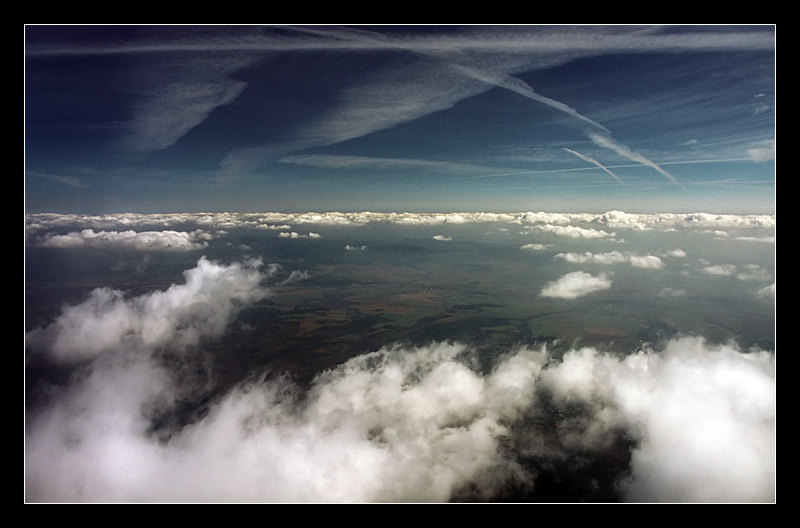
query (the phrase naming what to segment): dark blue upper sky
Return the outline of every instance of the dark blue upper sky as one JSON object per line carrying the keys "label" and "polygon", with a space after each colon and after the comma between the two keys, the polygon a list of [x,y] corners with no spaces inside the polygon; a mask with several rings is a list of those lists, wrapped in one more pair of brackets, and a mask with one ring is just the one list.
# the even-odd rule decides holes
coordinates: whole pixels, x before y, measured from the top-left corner
{"label": "dark blue upper sky", "polygon": [[529,211],[599,212],[614,209],[637,212],[775,213],[775,26],[747,26],[566,26],[25,26],[25,157],[26,211],[67,213],[233,211]]}

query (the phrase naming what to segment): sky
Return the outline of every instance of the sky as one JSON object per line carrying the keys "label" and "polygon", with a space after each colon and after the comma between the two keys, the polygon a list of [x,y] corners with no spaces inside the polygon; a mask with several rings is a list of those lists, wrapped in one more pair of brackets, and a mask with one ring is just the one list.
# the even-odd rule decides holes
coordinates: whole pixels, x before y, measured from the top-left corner
{"label": "sky", "polygon": [[775,26],[25,26],[25,213],[117,213],[373,211],[384,212],[529,211],[586,212],[775,214]]}

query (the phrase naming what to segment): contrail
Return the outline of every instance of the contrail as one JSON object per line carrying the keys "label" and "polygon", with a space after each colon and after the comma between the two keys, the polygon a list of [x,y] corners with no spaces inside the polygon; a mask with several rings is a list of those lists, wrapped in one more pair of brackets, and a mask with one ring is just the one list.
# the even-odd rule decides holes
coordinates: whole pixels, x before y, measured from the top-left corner
{"label": "contrail", "polygon": [[540,102],[567,114],[607,133],[611,133],[608,129],[602,125],[582,115],[574,109],[565,104],[537,93],[528,84],[521,80],[512,76],[491,74],[484,71],[479,71],[463,65],[453,63],[453,67],[468,76],[487,83],[510,90],[527,98]]}
{"label": "contrail", "polygon": [[583,160],[594,164],[609,174],[616,179],[622,184],[625,185],[620,178],[604,166],[597,161],[589,157],[577,152],[567,148],[564,148],[564,150],[573,154]]}
{"label": "contrail", "polygon": [[[653,162],[643,156],[632,151],[627,147],[614,141],[610,137],[611,132],[607,128],[593,120],[581,114],[574,109],[565,104],[537,93],[525,82],[512,76],[494,74],[457,64],[452,64],[455,68],[468,76],[496,86],[510,90],[523,96],[542,103],[565,113],[589,125],[593,128],[601,130],[602,134],[595,132],[588,132],[588,136],[599,146],[610,149],[631,160],[653,168],[677,185],[685,189],[672,175]],[[585,158],[574,151],[569,151],[588,161],[597,165],[619,179],[604,167],[594,160]]]}
{"label": "contrail", "polygon": [[670,173],[663,169],[657,164],[640,155],[632,151],[627,147],[621,144],[617,143],[607,136],[595,133],[589,133],[590,139],[598,145],[615,151],[619,154],[633,161],[635,161],[647,166],[651,167],[666,177],[671,181],[685,190],[687,189],[679,182]]}

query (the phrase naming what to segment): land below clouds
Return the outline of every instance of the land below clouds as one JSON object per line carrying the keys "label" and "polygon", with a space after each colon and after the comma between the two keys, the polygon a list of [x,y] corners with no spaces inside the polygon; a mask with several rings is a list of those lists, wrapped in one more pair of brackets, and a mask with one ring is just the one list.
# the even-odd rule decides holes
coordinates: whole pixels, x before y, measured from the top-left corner
{"label": "land below clouds", "polygon": [[[339,215],[294,215],[267,224],[246,215],[211,215],[202,226],[196,216],[178,232],[174,217],[135,218],[133,235],[118,236],[121,218],[31,217],[26,252],[26,331],[27,487],[29,500],[422,501],[614,501],[623,500],[770,501],[774,490],[774,371],[775,329],[774,302],[757,293],[774,281],[774,219],[711,216],[671,217],[669,226],[620,213],[593,222],[565,217],[564,229],[529,229],[523,219],[558,227],[555,216],[513,216],[503,220],[456,222],[452,215],[430,215],[412,226],[382,221],[346,224]],[[691,435],[705,435],[707,424],[743,438],[755,431],[758,445],[718,443],[718,452],[752,461],[725,478],[738,482],[741,470],[760,475],[758,486],[711,496],[699,492],[715,468],[668,482],[658,461],[680,456],[692,461],[704,456]],[[677,370],[677,378],[714,377],[726,358],[742,368],[741,401],[760,402],[752,415],[717,399],[679,386],[666,390],[655,375],[682,366],[688,353],[702,370]],[[91,322],[98,328],[124,328],[118,343],[81,360],[52,360],[60,328],[82,329],[91,344]],[[251,455],[261,462],[257,472],[238,469],[241,478],[262,486],[258,471],[272,470],[285,489],[270,485],[257,497],[232,484],[230,493],[206,481],[206,473],[224,462],[232,468]],[[649,412],[631,407],[623,392],[640,386],[629,377],[641,371],[640,356],[653,364],[650,393],[697,411],[695,417],[651,403]],[[607,287],[572,297],[544,297],[545,287],[578,271],[592,278],[605,276]],[[653,451],[654,439],[668,429],[652,413],[668,416],[686,435],[675,442],[686,449],[675,453]],[[126,451],[148,471],[135,482],[121,482],[121,466],[98,461],[98,451],[113,458]],[[335,475],[340,491],[323,479],[298,482],[276,457],[282,455],[312,475]],[[158,460],[197,485],[179,497],[158,486],[187,484],[152,468]],[[166,340],[153,342],[151,306],[170,302],[161,318],[172,330],[157,327]],[[517,360],[528,381],[512,382],[496,373]],[[112,381],[119,407],[93,403]],[[446,463],[435,457],[454,452],[482,462],[471,467],[455,456]],[[405,439],[427,447],[428,459],[412,456]],[[372,387],[391,386],[395,370],[401,380],[395,393],[382,395]],[[89,305],[92,291],[107,291],[106,305]],[[192,244],[164,245],[167,229]],[[60,479],[78,471],[83,493]],[[70,305],[84,312],[65,326],[64,313]],[[198,475],[186,475],[189,455],[199,463]],[[227,462],[207,454],[215,448],[233,454]],[[60,495],[44,484],[49,479],[69,490]],[[632,256],[649,256],[648,267],[636,267]],[[123,431],[108,421],[114,415],[127,421]],[[215,444],[216,434],[231,435],[231,443]],[[341,467],[318,457],[333,452]],[[126,314],[110,327],[107,313]],[[500,387],[513,399],[494,400]],[[95,430],[118,431],[116,436],[93,435]],[[558,255],[581,255],[581,262],[568,261]],[[579,392],[568,378],[593,392]],[[298,237],[278,237],[279,232],[298,232]],[[402,470],[389,461],[407,460]],[[217,295],[218,303],[197,302]],[[680,390],[698,400],[683,400]]]}

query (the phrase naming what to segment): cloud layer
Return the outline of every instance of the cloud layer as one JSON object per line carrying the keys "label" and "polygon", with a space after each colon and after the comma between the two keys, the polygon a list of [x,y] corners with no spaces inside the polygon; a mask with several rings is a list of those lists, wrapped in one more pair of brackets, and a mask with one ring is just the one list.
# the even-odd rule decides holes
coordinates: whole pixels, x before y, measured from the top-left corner
{"label": "cloud layer", "polygon": [[124,231],[102,231],[96,232],[91,229],[85,229],[79,232],[73,232],[63,235],[47,235],[35,243],[42,247],[70,248],[77,247],[112,248],[123,248],[139,250],[174,251],[189,251],[207,248],[207,240],[213,238],[213,236],[200,230],[190,233],[170,230],[137,232],[132,230]]}
{"label": "cloud layer", "polygon": [[[621,499],[632,501],[773,501],[775,468],[775,357],[765,352],[742,352],[733,345],[710,346],[699,338],[679,338],[658,350],[646,348],[624,359],[587,348],[569,351],[560,362],[551,359],[546,349],[519,348],[500,357],[489,370],[481,369],[473,350],[455,343],[436,343],[420,348],[386,347],[318,375],[307,391],[282,377],[240,384],[210,407],[208,414],[188,425],[154,435],[151,420],[178,405],[180,387],[173,372],[142,344],[118,348],[108,347],[26,424],[26,498],[33,501],[344,502],[448,501],[460,497],[486,501],[513,490],[524,494],[536,490],[538,472],[528,461],[602,456],[619,437],[633,440],[629,469],[621,468],[615,483]],[[564,409],[554,437],[531,424],[548,418],[552,405]],[[162,334],[153,335],[165,346],[184,341]],[[84,320],[86,333],[103,333],[87,316]]]}
{"label": "cloud layer", "polygon": [[278,212],[242,213],[117,214],[113,215],[26,214],[26,234],[30,240],[35,234],[67,226],[72,229],[78,224],[88,229],[117,229],[119,225],[172,227],[189,223],[215,228],[252,227],[267,229],[290,229],[291,225],[362,225],[372,223],[389,223],[399,225],[426,225],[484,223],[497,223],[516,224],[563,236],[586,237],[612,237],[613,233],[600,230],[589,230],[568,224],[593,224],[613,229],[627,229],[641,231],[652,229],[668,230],[677,229],[767,229],[776,227],[775,215],[726,215],[702,213],[681,214],[677,213],[642,214],[611,211],[604,213],[563,213],[541,212],[502,213],[480,212],[442,213],[418,213],[334,212],[282,213]]}
{"label": "cloud layer", "polygon": [[[586,472],[586,460],[619,460],[609,481],[618,500],[652,502],[770,502],[775,500],[775,354],[741,349],[734,343],[712,345],[697,337],[681,337],[656,345],[643,345],[633,354],[624,358],[587,347],[553,355],[546,347],[518,347],[492,359],[463,343],[439,342],[417,347],[394,345],[358,357],[318,375],[309,386],[300,386],[287,377],[253,377],[218,393],[184,421],[165,421],[164,416],[178,416],[199,390],[186,380],[185,366],[197,346],[222,336],[241,309],[271,295],[267,283],[281,267],[252,260],[226,265],[203,258],[185,274],[185,283],[132,298],[109,288],[96,289],[82,304],[66,306],[52,323],[25,336],[29,361],[42,360],[73,370],[70,381],[40,389],[46,397],[27,413],[25,459],[26,500],[48,502],[201,502],[376,502],[529,499],[547,487],[547,471]],[[363,217],[309,213],[305,215],[197,215],[191,221],[218,228],[248,223],[257,226],[337,222]],[[571,300],[612,287],[611,275],[574,272],[545,285],[541,295]],[[390,218],[442,224],[501,221],[468,215],[409,215]],[[574,253],[588,262],[627,262],[635,266],[631,253]],[[594,216],[600,223],[640,227],[640,217],[617,212]],[[541,221],[545,214],[501,217],[524,226]],[[40,218],[35,233],[54,229],[63,217]],[[700,216],[697,224],[736,224],[737,219]],[[574,493],[574,500],[597,500],[591,485]],[[736,273],[763,278],[761,267],[735,267]],[[572,218],[546,214],[547,225],[566,225]],[[202,382],[207,395],[215,382],[211,372]],[[302,280],[309,274],[296,271],[287,280]],[[664,289],[662,295],[682,295],[686,292]],[[164,215],[162,222],[180,222],[176,216]],[[686,256],[680,249],[661,256]],[[774,298],[774,284],[762,294]],[[152,227],[158,217],[145,217]]]}

